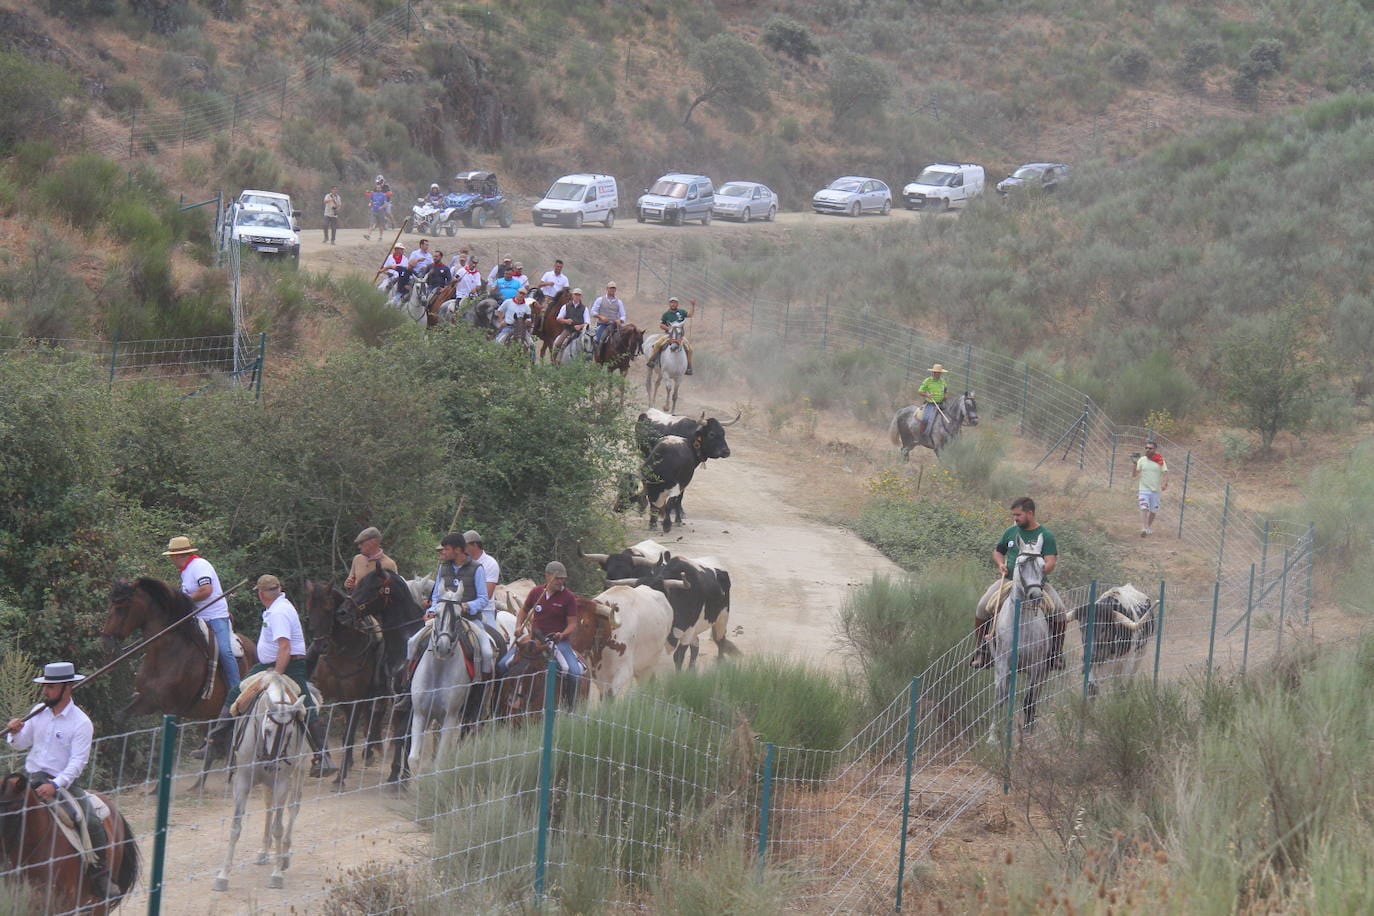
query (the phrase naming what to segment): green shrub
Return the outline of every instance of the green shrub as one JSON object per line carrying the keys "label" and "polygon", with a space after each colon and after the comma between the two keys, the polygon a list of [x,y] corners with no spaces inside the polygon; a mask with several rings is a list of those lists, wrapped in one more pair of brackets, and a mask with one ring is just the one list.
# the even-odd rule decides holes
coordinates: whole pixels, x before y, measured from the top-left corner
{"label": "green shrub", "polygon": [[126,79],[114,80],[106,89],[103,98],[106,104],[116,113],[125,114],[136,111],[146,106],[145,98],[140,84],[132,80]]}
{"label": "green shrub", "polygon": [[849,123],[849,119],[857,115],[878,116],[893,92],[894,78],[890,71],[878,61],[842,49],[830,55],[829,65],[830,75],[827,91],[831,109],[837,125]]}
{"label": "green shrub", "polygon": [[1147,52],[1140,48],[1128,48],[1114,55],[1108,62],[1108,70],[1113,77],[1121,81],[1135,85],[1141,84],[1148,78],[1151,67],[1151,60]]}
{"label": "green shrub", "polygon": [[122,192],[127,179],[124,173],[115,163],[94,154],[81,154],[62,161],[38,182],[36,196],[55,216],[83,229],[90,229],[107,217]]}
{"label": "green shrub", "polygon": [[762,38],[764,44],[776,52],[784,54],[800,62],[804,63],[821,52],[807,26],[783,14],[774,14],[765,23]]}
{"label": "green shrub", "polygon": [[251,188],[268,189],[280,187],[281,182],[281,167],[275,156],[264,152],[258,147],[240,147],[221,166],[220,183],[231,188]]}
{"label": "green shrub", "polygon": [[114,204],[107,218],[108,226],[117,241],[135,248],[155,247],[164,251],[173,241],[172,227],[141,200],[124,199]]}
{"label": "green shrub", "polygon": [[952,561],[987,559],[996,533],[989,528],[986,510],[972,511],[937,498],[919,498],[915,500],[880,498],[866,503],[854,526],[857,533],[904,568],[912,571],[925,569],[932,565]]}
{"label": "green shrub", "polygon": [[0,110],[5,114],[0,120],[0,154],[6,154],[21,141],[57,135],[64,130],[64,119],[56,116],[61,110],[64,99],[75,91],[75,80],[61,68],[32,60],[18,51],[2,50],[0,54]]}

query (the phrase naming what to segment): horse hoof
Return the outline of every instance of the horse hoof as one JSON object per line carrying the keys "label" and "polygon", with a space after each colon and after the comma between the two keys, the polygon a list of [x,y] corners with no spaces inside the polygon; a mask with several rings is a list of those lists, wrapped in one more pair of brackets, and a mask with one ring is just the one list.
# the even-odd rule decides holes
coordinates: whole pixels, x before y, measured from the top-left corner
{"label": "horse hoof", "polygon": [[261,852],[257,857],[254,864],[261,865],[265,865],[270,863],[271,859],[270,853],[266,852]]}
{"label": "horse hoof", "polygon": [[269,878],[267,885],[269,889],[280,889],[284,888],[284,878],[278,875],[274,875]]}
{"label": "horse hoof", "polygon": [[229,890],[229,882],[227,878],[217,877],[213,883],[213,891],[223,892]]}

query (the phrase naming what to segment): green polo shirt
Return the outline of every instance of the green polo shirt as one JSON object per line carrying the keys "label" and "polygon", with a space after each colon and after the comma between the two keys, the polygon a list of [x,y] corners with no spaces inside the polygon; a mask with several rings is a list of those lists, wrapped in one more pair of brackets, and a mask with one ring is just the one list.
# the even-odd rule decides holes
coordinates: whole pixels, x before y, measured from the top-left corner
{"label": "green polo shirt", "polygon": [[1045,557],[1057,555],[1057,545],[1053,534],[1044,526],[1040,525],[1028,531],[1023,531],[1019,526],[1013,525],[1006,530],[997,543],[996,550],[1006,557],[1007,579],[1011,578],[1015,570],[1015,563],[1019,550],[1017,543],[1018,536],[1024,541],[1032,541],[1043,535],[1043,540],[1041,555]]}
{"label": "green polo shirt", "polygon": [[688,319],[688,315],[686,311],[680,308],[666,310],[661,317],[661,323],[669,325],[677,323],[683,323]]}
{"label": "green polo shirt", "polygon": [[918,393],[926,394],[932,402],[939,404],[944,403],[948,386],[946,381],[942,378],[936,378],[932,376],[927,378],[923,381],[918,389]]}

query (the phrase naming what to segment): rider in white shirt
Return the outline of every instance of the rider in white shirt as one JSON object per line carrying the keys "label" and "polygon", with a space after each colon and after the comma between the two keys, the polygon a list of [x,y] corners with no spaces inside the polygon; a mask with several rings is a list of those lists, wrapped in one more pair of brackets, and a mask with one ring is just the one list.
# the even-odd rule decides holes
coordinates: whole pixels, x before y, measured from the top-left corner
{"label": "rider in white shirt", "polygon": [[488,285],[493,285],[496,281],[504,276],[504,272],[507,268],[513,269],[513,257],[506,257],[496,264],[488,275],[487,280]]}
{"label": "rider in white shirt", "polygon": [[627,315],[624,303],[616,296],[617,286],[614,282],[606,284],[606,295],[597,298],[591,307],[590,315],[596,325],[595,340],[599,346],[608,331],[619,327],[627,321]]}
{"label": "rider in white shirt", "polygon": [[554,344],[554,352],[558,353],[573,338],[584,331],[590,322],[588,307],[583,301],[581,289],[573,289],[569,299],[560,309],[554,320],[563,328]]}
{"label": "rider in white shirt", "polygon": [[496,342],[504,342],[514,330],[516,321],[521,318],[530,319],[532,315],[531,307],[526,300],[524,289],[518,289],[511,298],[506,300],[500,307],[497,314],[501,317],[501,328],[495,338]]}
{"label": "rider in white shirt", "polygon": [[416,249],[407,260],[407,264],[416,277],[424,277],[434,260],[430,247],[429,240],[421,238]]}
{"label": "rider in white shirt", "polygon": [[563,272],[563,262],[560,258],[554,261],[553,269],[544,273],[539,284],[540,290],[549,302],[556,298],[563,290],[569,287],[570,283],[569,279]]}
{"label": "rider in white shirt", "polygon": [[478,259],[474,257],[469,257],[468,261],[462,268],[455,271],[456,284],[455,291],[455,298],[461,301],[465,297],[482,287],[484,282],[478,266]]}

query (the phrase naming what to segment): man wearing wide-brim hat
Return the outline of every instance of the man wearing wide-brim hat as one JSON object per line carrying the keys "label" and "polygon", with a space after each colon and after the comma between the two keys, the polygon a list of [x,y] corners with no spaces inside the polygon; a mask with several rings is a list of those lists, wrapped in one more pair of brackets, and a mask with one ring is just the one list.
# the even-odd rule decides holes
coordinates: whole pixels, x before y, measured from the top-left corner
{"label": "man wearing wide-brim hat", "polygon": [[63,803],[57,790],[62,789],[81,807],[95,861],[88,870],[86,882],[91,893],[104,898],[116,897],[120,891],[111,885],[108,867],[108,838],[102,822],[94,815],[79,780],[89,759],[93,740],[92,720],[72,701],[72,687],[85,679],[70,661],[47,663],[41,676],[32,680],[42,686],[42,702],[31,709],[32,719],[10,719],[6,727],[6,738],[13,748],[29,751],[25,761],[25,770],[37,796],[49,805]]}
{"label": "man wearing wide-brim hat", "polygon": [[930,375],[919,386],[916,393],[923,401],[920,436],[929,436],[936,413],[943,410],[947,394],[947,383],[943,377],[945,370],[941,364],[936,363],[929,369]]}
{"label": "man wearing wide-brim hat", "polygon": [[344,584],[345,590],[351,591],[364,576],[376,570],[380,563],[381,569],[398,572],[398,567],[394,560],[385,553],[382,547],[382,533],[376,526],[367,526],[355,537],[354,542],[359,551],[352,560],[349,572]]}
{"label": "man wearing wide-brim hat", "polygon": [[217,645],[219,669],[223,672],[228,691],[233,691],[239,683],[240,675],[238,661],[233,652],[234,639],[229,608],[216,570],[210,562],[198,555],[197,549],[187,536],[171,537],[163,554],[176,565],[180,573],[181,589],[197,608],[196,616],[205,622],[213,634]]}

